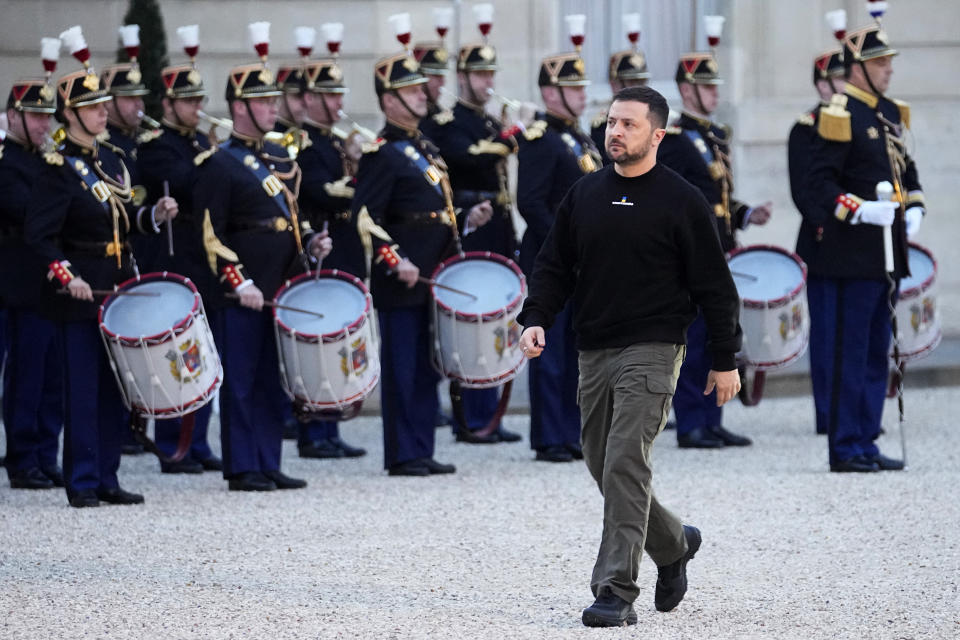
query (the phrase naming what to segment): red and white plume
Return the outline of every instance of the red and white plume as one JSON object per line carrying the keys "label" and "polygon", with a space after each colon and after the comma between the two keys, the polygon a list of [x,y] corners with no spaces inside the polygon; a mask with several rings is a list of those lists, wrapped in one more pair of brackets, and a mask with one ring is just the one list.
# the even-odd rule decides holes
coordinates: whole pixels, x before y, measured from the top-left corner
{"label": "red and white plume", "polygon": [[124,48],[131,61],[136,62],[139,53],[140,43],[140,26],[135,24],[119,26],[119,34]]}
{"label": "red and white plume", "polygon": [[251,42],[254,48],[262,61],[266,62],[269,53],[270,35],[270,22],[262,21],[261,22],[249,23],[248,30]]}
{"label": "red and white plume", "polygon": [[725,20],[725,16],[713,15],[704,15],[704,30],[706,34],[709,46],[713,49],[719,45]]}
{"label": "red and white plume", "polygon": [[315,44],[316,38],[316,29],[308,26],[299,26],[294,28],[294,36],[297,49],[300,54],[303,58],[308,58],[311,54]]}
{"label": "red and white plume", "polygon": [[41,56],[44,70],[48,78],[51,76],[56,69],[59,58],[61,43],[60,39],[46,37],[41,39]]}
{"label": "red and white plume", "polygon": [[435,29],[442,41],[448,32],[452,22],[454,12],[452,7],[435,7],[432,11]]}
{"label": "red and white plume", "polygon": [[473,6],[473,11],[477,24],[479,30],[482,35],[485,43],[492,28],[494,13],[494,6],[490,3],[481,3]]}
{"label": "red and white plume", "polygon": [[199,50],[199,28],[197,24],[191,25],[181,26],[177,28],[176,32],[183,49],[192,62],[194,62]]}
{"label": "red and white plume", "polygon": [[830,11],[825,14],[825,20],[828,26],[831,30],[834,36],[838,41],[842,41],[846,34],[847,20],[846,10],[841,9]]}
{"label": "red and white plume", "polygon": [[321,28],[326,44],[328,50],[334,57],[338,56],[343,37],[344,29],[343,23],[338,22],[322,23]]}
{"label": "red and white plume", "polygon": [[85,68],[89,68],[89,63],[90,53],[86,42],[83,36],[81,26],[73,26],[60,34],[60,39],[64,46],[71,54],[75,58],[82,63]]}
{"label": "red and white plume", "polygon": [[622,18],[624,31],[628,40],[633,48],[636,49],[640,35],[640,13],[627,13],[629,14],[624,14]]}
{"label": "red and white plume", "polygon": [[565,15],[565,21],[567,25],[568,34],[576,50],[580,51],[585,38],[585,30],[586,16],[582,14]]}
{"label": "red and white plume", "polygon": [[412,27],[411,26],[411,18],[409,13],[400,13],[389,16],[388,20],[392,27],[394,34],[399,42],[407,49],[410,43]]}

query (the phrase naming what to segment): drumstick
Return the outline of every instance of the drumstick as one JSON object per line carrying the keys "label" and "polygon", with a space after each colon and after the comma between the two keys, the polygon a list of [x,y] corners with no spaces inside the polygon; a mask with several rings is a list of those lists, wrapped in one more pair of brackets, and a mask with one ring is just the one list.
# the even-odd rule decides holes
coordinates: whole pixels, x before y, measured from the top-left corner
{"label": "drumstick", "polygon": [[731,274],[735,277],[739,277],[747,279],[751,281],[757,281],[758,277],[748,274],[731,270]]}
{"label": "drumstick", "polygon": [[[155,292],[143,292],[120,290],[110,290],[92,289],[91,292],[93,296],[127,296],[150,297],[159,297],[161,293]],[[70,295],[69,290],[64,289],[60,289],[55,292],[61,295]]]}
{"label": "drumstick", "polygon": [[[318,318],[324,318],[325,316],[321,313],[277,303],[272,301],[264,300],[263,305],[266,306],[288,311],[310,315],[312,315]],[[233,293],[226,293],[225,297],[232,300],[240,300],[240,295]]]}
{"label": "drumstick", "polygon": [[[168,256],[174,256],[173,236],[171,219],[168,217],[166,221],[166,227],[168,246]],[[164,195],[165,199],[169,197],[169,183],[165,179],[163,183]]]}
{"label": "drumstick", "polygon": [[[320,277],[320,274],[322,262],[322,258],[318,256],[316,269],[314,277],[314,281],[318,281]],[[325,219],[322,229],[322,233],[328,232],[329,221]]]}
{"label": "drumstick", "polygon": [[427,284],[459,294],[470,297],[474,300],[478,300],[477,296],[468,292],[445,285],[440,283],[435,280],[421,276],[418,276],[417,281]]}

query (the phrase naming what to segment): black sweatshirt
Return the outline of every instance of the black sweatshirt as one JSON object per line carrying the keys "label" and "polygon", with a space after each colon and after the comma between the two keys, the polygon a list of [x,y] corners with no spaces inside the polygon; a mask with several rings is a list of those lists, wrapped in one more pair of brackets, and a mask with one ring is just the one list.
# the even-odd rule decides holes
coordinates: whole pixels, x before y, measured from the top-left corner
{"label": "black sweatshirt", "polygon": [[706,321],[714,370],[723,371],[736,369],[735,355],[741,346],[738,295],[718,239],[711,210],[701,193],[670,169],[659,164],[645,174],[631,179],[618,175],[612,165],[582,178],[571,188],[559,206],[554,223],[536,261],[527,297],[518,320],[522,325],[549,328],[568,299],[572,297],[578,349],[585,350],[623,347],[640,342],[666,342],[684,345],[686,330],[700,307]]}

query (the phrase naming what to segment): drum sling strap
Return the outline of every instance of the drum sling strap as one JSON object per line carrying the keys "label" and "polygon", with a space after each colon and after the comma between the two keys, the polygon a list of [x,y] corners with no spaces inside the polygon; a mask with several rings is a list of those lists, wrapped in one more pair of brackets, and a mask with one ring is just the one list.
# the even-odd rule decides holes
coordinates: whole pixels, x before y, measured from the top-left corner
{"label": "drum sling strap", "polygon": [[449,389],[454,422],[454,427],[460,435],[462,440],[469,442],[489,442],[489,437],[498,431],[501,420],[504,415],[510,399],[513,379],[503,384],[500,398],[494,414],[485,426],[478,430],[472,431],[468,428],[463,404],[461,383],[457,380],[450,380]]}
{"label": "drum sling strap", "polygon": [[182,416],[179,438],[176,451],[172,455],[168,456],[162,452],[156,444],[147,434],[147,418],[132,411],[130,415],[130,426],[137,441],[148,451],[156,455],[159,460],[164,463],[175,463],[183,460],[189,451],[191,445],[196,413],[192,412]]}

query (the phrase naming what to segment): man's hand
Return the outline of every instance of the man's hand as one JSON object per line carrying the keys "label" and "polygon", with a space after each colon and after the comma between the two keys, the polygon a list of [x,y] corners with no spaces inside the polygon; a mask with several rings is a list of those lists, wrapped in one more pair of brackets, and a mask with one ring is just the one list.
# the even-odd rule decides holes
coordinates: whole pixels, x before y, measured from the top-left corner
{"label": "man's hand", "polygon": [[545,334],[543,328],[538,326],[532,326],[525,329],[521,335],[520,342],[522,352],[527,358],[532,359],[540,356],[545,346]]}
{"label": "man's hand", "polygon": [[748,221],[749,224],[764,225],[768,222],[772,214],[772,201],[768,201],[751,209]]}
{"label": "man's hand", "polygon": [[472,207],[469,212],[466,221],[466,228],[472,230],[477,229],[483,226],[491,220],[493,213],[493,209],[489,200],[485,200],[477,204]]}
{"label": "man's hand", "polygon": [[419,275],[419,268],[408,259],[404,257],[396,267],[396,272],[398,279],[406,284],[408,288],[412,288],[417,284]]}
{"label": "man's hand", "polygon": [[154,214],[154,218],[157,223],[162,223],[168,220],[172,220],[178,215],[179,209],[177,201],[173,197],[166,196],[160,198],[155,205]]}
{"label": "man's hand", "polygon": [[332,250],[333,245],[332,241],[327,230],[323,230],[312,237],[308,247],[308,252],[320,261],[326,258]]}
{"label": "man's hand", "polygon": [[739,372],[737,370],[725,371],[720,371],[710,370],[703,395],[709,395],[716,387],[717,395],[717,406],[720,407],[735,396],[741,388]]}
{"label": "man's hand", "polygon": [[93,302],[94,299],[91,288],[81,277],[75,277],[67,284],[67,289],[70,295],[75,299]]}
{"label": "man's hand", "polygon": [[237,291],[238,292],[240,305],[256,311],[261,311],[263,307],[264,299],[262,292],[255,284],[251,283]]}

